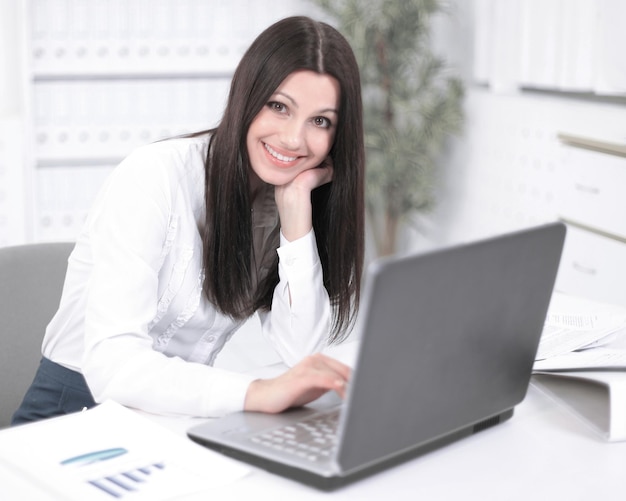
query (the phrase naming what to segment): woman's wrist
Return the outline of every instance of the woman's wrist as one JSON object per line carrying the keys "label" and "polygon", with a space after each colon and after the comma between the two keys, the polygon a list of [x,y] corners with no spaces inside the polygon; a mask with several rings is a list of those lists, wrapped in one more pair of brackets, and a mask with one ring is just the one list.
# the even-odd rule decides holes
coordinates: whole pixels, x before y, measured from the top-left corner
{"label": "woman's wrist", "polygon": [[251,382],[246,393],[244,404],[244,411],[259,412],[268,412],[268,411],[263,404],[267,400],[264,396],[264,389],[267,385],[268,380],[256,379]]}
{"label": "woman's wrist", "polygon": [[281,229],[284,237],[290,242],[298,239],[308,234],[312,228],[312,208],[310,191],[302,190],[292,188],[276,187],[276,201],[279,214]]}

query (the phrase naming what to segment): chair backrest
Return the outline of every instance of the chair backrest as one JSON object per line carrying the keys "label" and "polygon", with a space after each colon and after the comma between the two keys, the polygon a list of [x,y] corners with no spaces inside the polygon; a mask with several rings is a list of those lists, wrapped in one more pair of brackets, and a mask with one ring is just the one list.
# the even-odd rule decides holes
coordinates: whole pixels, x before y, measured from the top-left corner
{"label": "chair backrest", "polygon": [[0,428],[8,426],[12,415],[19,405],[34,376],[41,357],[41,345],[46,326],[58,308],[69,256],[75,243],[62,243],[37,243],[0,248]]}

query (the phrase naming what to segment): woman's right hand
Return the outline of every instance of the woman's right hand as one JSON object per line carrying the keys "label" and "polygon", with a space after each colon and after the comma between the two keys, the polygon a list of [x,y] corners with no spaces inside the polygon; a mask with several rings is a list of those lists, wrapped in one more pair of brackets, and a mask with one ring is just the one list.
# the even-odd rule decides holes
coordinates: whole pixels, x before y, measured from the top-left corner
{"label": "woman's right hand", "polygon": [[296,407],[308,404],[329,391],[336,391],[343,399],[351,372],[351,368],[337,360],[322,354],[314,354],[306,358],[280,376],[270,379],[259,379],[252,382],[249,387],[245,399],[244,410],[271,413],[279,413],[291,407]]}

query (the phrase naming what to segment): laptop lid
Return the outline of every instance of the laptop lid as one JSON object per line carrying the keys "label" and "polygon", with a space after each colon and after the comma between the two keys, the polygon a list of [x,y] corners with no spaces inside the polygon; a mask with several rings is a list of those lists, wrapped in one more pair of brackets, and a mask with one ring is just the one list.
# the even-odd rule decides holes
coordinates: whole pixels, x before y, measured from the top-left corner
{"label": "laptop lid", "polygon": [[302,459],[263,449],[249,440],[251,434],[310,416],[324,409],[326,401],[336,404],[336,399],[326,397],[306,408],[277,415],[237,413],[191,428],[188,433],[191,438],[207,446],[275,472],[324,489],[334,488],[410,457],[418,455],[507,419],[525,395],[557,272],[565,234],[565,226],[559,222],[413,256],[378,260],[369,267],[362,303],[359,350],[348,393],[341,412],[336,456],[327,464],[308,464]]}
{"label": "laptop lid", "polygon": [[342,468],[348,471],[451,434],[470,434],[488,424],[496,424],[524,398],[554,285],[565,234],[565,226],[559,222],[415,256],[377,261],[370,270],[364,301],[362,342],[343,416],[338,461]]}

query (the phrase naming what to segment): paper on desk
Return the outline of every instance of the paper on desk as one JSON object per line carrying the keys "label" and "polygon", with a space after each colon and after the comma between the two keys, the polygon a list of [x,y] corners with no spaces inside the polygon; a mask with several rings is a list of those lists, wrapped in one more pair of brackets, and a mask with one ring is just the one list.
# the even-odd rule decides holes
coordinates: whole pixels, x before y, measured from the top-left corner
{"label": "paper on desk", "polygon": [[243,465],[204,448],[113,402],[105,402],[99,406],[84,412],[8,429],[0,432],[0,459],[7,467],[62,499],[81,501],[94,500],[130,499],[136,501],[156,501],[176,499],[195,492],[205,491],[228,484],[245,475],[250,470]]}
{"label": "paper on desk", "polygon": [[560,371],[611,370],[615,370],[626,371],[626,350],[603,347],[592,348],[559,355],[534,362],[533,371]]}
{"label": "paper on desk", "polygon": [[626,307],[593,302],[560,294],[555,294],[548,313],[540,342],[536,359],[541,360],[560,355],[591,346],[598,346],[610,342],[618,335],[626,331]]}

